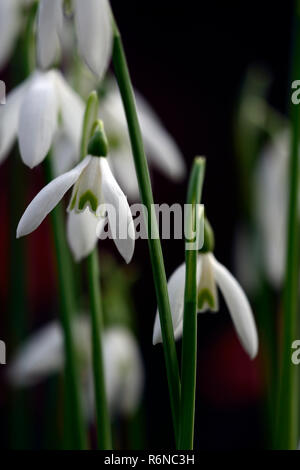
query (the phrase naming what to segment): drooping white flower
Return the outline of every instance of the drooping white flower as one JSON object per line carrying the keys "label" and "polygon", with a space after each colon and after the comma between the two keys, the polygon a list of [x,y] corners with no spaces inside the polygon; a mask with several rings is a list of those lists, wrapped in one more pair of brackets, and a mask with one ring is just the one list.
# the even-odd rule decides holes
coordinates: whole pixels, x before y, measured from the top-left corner
{"label": "drooping white flower", "polygon": [[[80,98],[68,85],[59,71],[52,70],[45,73],[39,71],[35,73],[21,85],[8,94],[5,106],[0,107],[0,163],[7,156],[16,138],[18,138],[21,157],[25,164],[32,168],[36,166],[43,161],[50,149],[58,132],[62,130],[73,151],[71,153],[75,161],[78,159],[82,123],[84,112],[84,104]],[[71,162],[67,162],[69,167]]]}
{"label": "drooping white flower", "polygon": [[258,166],[256,172],[256,199],[255,203],[257,222],[260,232],[262,243],[262,253],[263,267],[268,278],[274,286],[278,288],[283,282],[285,266],[286,244],[287,205],[288,201],[288,171],[289,161],[290,133],[285,130],[278,134],[264,149],[258,162]]}
{"label": "drooping white flower", "polygon": [[0,0],[0,68],[6,63],[10,56],[14,47],[19,34],[20,34],[23,24],[22,19],[22,8],[32,4],[37,0]]}
{"label": "drooping white flower", "polygon": [[[110,409],[113,414],[121,413],[127,415],[135,411],[140,402],[144,383],[144,371],[140,352],[135,338],[128,329],[120,326],[115,326],[105,330],[103,334],[103,355],[107,396]],[[53,322],[35,334],[19,349],[8,370],[8,379],[13,386],[34,386],[52,374],[62,371],[64,364],[64,350],[62,329],[58,322]],[[73,323],[75,343],[78,355],[83,399],[88,418],[92,419],[94,415],[94,394],[92,364],[91,337],[90,322],[88,316],[80,315],[75,319]]]}
{"label": "drooping white flower", "polygon": [[[198,254],[197,267],[197,291],[198,295],[197,308],[197,312],[204,312],[208,310],[217,311],[218,307],[217,285],[222,292],[237,333],[244,348],[252,359],[256,356],[258,348],[258,338],[255,323],[250,305],[244,292],[236,280],[226,268],[220,263],[216,259],[212,253],[206,253],[204,254]],[[185,262],[173,273],[168,282],[168,288],[175,339],[179,339],[182,335],[183,329],[184,292],[185,288]],[[155,320],[153,336],[153,343],[156,344],[163,341],[162,340],[159,316],[157,311]]]}
{"label": "drooping white flower", "polygon": [[[112,50],[112,29],[110,8],[107,0],[72,0],[72,4],[74,15],[75,28],[77,41],[80,54],[85,62],[91,70],[98,78],[102,78],[108,66]],[[37,36],[38,44],[38,60],[41,67],[46,68],[52,65],[55,59],[63,27],[63,0],[40,0],[38,16],[38,32]]]}
{"label": "drooping white flower", "polygon": [[[128,202],[126,197],[120,188],[112,173],[105,157],[94,157],[89,155],[73,169],[66,173],[57,177],[41,190],[26,209],[19,223],[17,230],[17,238],[24,236],[35,230],[59,202],[70,188],[74,186],[68,210],[77,214],[82,214],[82,219],[86,218],[85,211],[87,208],[95,217],[99,217],[101,228],[105,222],[101,218],[106,220],[103,212],[107,207],[107,217],[115,243],[120,253],[128,264],[133,256],[135,241],[135,234],[132,216]],[[98,234],[102,231],[98,227]],[[85,243],[89,244],[90,240]]]}
{"label": "drooping white flower", "polygon": [[[107,133],[110,146],[110,153],[109,162],[121,185],[132,200],[138,198],[139,191],[131,148],[126,119],[122,102],[119,91],[114,83],[110,83],[108,87],[108,91],[104,98],[100,101],[100,117],[105,123]],[[175,181],[179,181],[185,176],[186,168],[183,156],[180,150],[172,137],[161,122],[159,118],[143,97],[135,90],[137,109],[146,151],[149,162],[153,164],[167,176]]]}

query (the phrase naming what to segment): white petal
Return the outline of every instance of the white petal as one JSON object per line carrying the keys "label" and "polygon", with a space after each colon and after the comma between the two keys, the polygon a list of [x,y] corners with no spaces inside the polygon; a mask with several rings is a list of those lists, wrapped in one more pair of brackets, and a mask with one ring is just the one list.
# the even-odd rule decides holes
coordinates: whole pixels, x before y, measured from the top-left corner
{"label": "white petal", "polygon": [[107,0],[73,0],[74,5],[76,30],[79,50],[84,60],[93,73],[97,75],[100,80],[103,77],[108,67],[111,55],[112,47],[112,31],[111,16],[109,6]]}
{"label": "white petal", "polygon": [[21,19],[18,9],[19,7],[17,0],[0,0],[0,68],[6,62],[10,54],[15,43],[16,38],[20,27]]}
{"label": "white petal", "polygon": [[67,228],[67,234],[68,242],[74,257],[77,262],[80,261],[91,253],[95,247],[98,241],[97,232],[98,218],[87,208],[84,212],[78,214],[73,211],[68,213]]}
{"label": "white petal", "polygon": [[237,333],[244,348],[252,359],[257,355],[258,347],[258,337],[253,313],[247,298],[244,292],[239,284],[229,271],[211,255],[211,259],[214,269],[217,283],[225,299]]}
{"label": "white petal", "polygon": [[286,247],[286,233],[288,182],[288,165],[289,151],[290,133],[285,130],[276,136],[273,142],[266,147],[261,154],[256,173],[256,202],[257,220],[258,226],[261,232],[263,247],[261,255],[268,278],[277,289],[282,285],[285,267]]}
{"label": "white petal", "polygon": [[186,173],[186,167],[183,155],[177,145],[173,138],[161,122],[159,118],[143,97],[135,91],[138,112],[147,155],[149,155],[149,159],[167,176],[175,180],[183,179]]}
{"label": "white petal", "polygon": [[37,46],[38,61],[40,66],[45,69],[52,65],[55,59],[58,47],[59,32],[62,28],[63,20],[62,0],[40,0],[39,5],[37,31]]}
{"label": "white petal", "polygon": [[108,401],[112,413],[118,413],[128,415],[135,411],[140,402],[141,398],[144,381],[144,374],[142,361],[139,349],[135,338],[128,329],[121,327],[111,327],[105,331],[103,338],[103,343],[105,378]]}
{"label": "white petal", "polygon": [[90,157],[90,163],[82,172],[74,187],[68,208],[68,212],[74,210],[78,213],[83,212],[88,207],[90,211],[97,215],[97,211],[99,207],[103,202],[101,183],[102,177],[98,157]]}
{"label": "white petal", "polygon": [[[197,313],[203,313],[207,311],[217,312],[219,310],[218,295],[214,273],[213,266],[211,262],[211,258],[210,254],[199,254],[197,262],[198,262],[197,267],[198,278],[197,283]],[[199,278],[199,262],[201,265],[201,275]],[[199,305],[201,301],[202,305]]]}
{"label": "white petal", "polygon": [[42,189],[29,205],[25,211],[19,223],[17,230],[17,238],[27,235],[37,228],[58,203],[79,177],[82,171],[88,164],[90,160],[90,157],[86,157],[79,165],[72,170],[54,179],[46,186]]}
{"label": "white petal", "polygon": [[117,150],[112,149],[108,158],[109,163],[115,176],[121,187],[125,192],[131,200],[139,200],[139,188],[133,159],[131,155],[130,146],[124,146]]}
{"label": "white petal", "polygon": [[75,93],[65,80],[61,73],[56,71],[52,71],[57,87],[59,108],[61,113],[63,124],[63,129],[73,143],[77,153],[77,162],[80,156],[80,145],[82,129],[85,107],[83,102],[79,95]]}
{"label": "white petal", "polygon": [[64,361],[63,342],[63,338],[61,328],[58,322],[54,322],[42,329],[37,333],[22,346],[17,355],[13,360],[12,364],[8,372],[9,381],[14,385],[19,386],[25,386],[34,385],[48,375],[62,369]]}
{"label": "white petal", "polygon": [[117,235],[114,239],[116,245],[120,253],[124,258],[127,263],[129,263],[133,255],[135,243],[135,235],[133,219],[127,199],[113,176],[106,158],[99,158],[102,174],[102,186],[103,196],[105,204],[110,204],[115,209],[116,217],[115,217],[108,211],[109,224],[113,235]]}
{"label": "white petal", "polygon": [[2,162],[8,154],[12,146],[17,135],[18,122],[22,101],[24,97],[28,82],[24,82],[24,83],[16,88],[11,92],[7,96],[5,105],[0,106],[0,162]]}
{"label": "white petal", "polygon": [[54,85],[50,74],[38,74],[34,79],[26,91],[26,95],[22,103],[20,113],[18,133],[20,150],[21,156],[25,164],[32,168],[41,163],[46,156],[50,149],[54,133],[57,127],[57,116],[58,112],[56,95]]}
{"label": "white petal", "polygon": [[[184,299],[185,285],[185,278],[186,272],[185,262],[177,268],[171,276],[168,282],[168,292],[169,296],[172,319],[175,340],[182,338],[183,328]],[[153,335],[153,343],[154,345],[162,341],[161,327],[160,326],[159,312],[157,310],[155,321]],[[199,255],[197,259],[197,283],[199,283],[201,277],[203,264],[201,255]]]}
{"label": "white petal", "polygon": [[[145,145],[145,149],[150,162],[154,164],[169,177],[178,180],[182,179],[185,175],[186,171],[186,167],[183,156],[177,145],[147,101],[135,90],[138,113]],[[119,91],[115,83],[111,82],[109,91],[105,97],[100,103],[100,116],[102,116],[105,124],[107,134],[109,139],[117,140],[118,147],[112,150],[112,159],[117,151],[118,161],[113,167],[117,169],[117,164],[122,161],[122,157],[125,162],[130,160],[133,167],[133,160],[125,115],[123,106]],[[136,176],[133,180],[133,184],[130,180],[131,171],[127,178],[127,171],[124,172],[124,189],[128,179],[128,192],[129,196],[135,199],[138,195],[138,187],[136,183]],[[135,182],[135,194],[129,191]],[[121,178],[119,183],[123,184]]]}
{"label": "white petal", "polygon": [[[168,282],[168,289],[172,319],[173,326],[175,339],[179,339],[182,335],[183,317],[184,301],[185,279],[185,270],[186,272],[185,262],[177,268],[171,276]],[[161,327],[160,326],[159,312],[157,311],[154,325],[153,338],[153,343],[154,345],[162,341]]]}
{"label": "white petal", "polygon": [[[12,364],[8,370],[7,378],[14,386],[31,386],[36,384],[51,374],[62,370],[65,362],[63,332],[60,324],[55,321],[44,327],[40,331],[36,333],[20,348],[12,362]],[[77,315],[73,325],[74,338],[76,350],[80,359],[80,364],[85,366],[91,362],[91,352],[90,321],[86,315]]]}
{"label": "white petal", "polygon": [[78,150],[68,136],[63,130],[59,129],[55,134],[52,146],[51,154],[51,158],[53,163],[53,167],[54,175],[58,176],[68,171],[76,165],[78,158]]}

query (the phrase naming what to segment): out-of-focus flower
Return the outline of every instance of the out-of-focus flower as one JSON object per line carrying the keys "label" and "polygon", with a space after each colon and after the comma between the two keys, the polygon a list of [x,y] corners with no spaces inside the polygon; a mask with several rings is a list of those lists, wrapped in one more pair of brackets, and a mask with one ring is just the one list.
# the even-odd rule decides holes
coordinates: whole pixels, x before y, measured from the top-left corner
{"label": "out-of-focus flower", "polygon": [[[204,312],[208,310],[214,311],[218,311],[217,284],[220,289],[224,297],[237,333],[244,348],[252,359],[256,356],[258,348],[258,339],[257,332],[253,315],[250,305],[244,292],[236,280],[224,266],[217,261],[213,254],[209,252],[210,253],[198,254],[197,269],[197,293],[198,297],[197,304],[197,312]],[[168,288],[175,339],[179,339],[182,335],[183,329],[183,321],[185,278],[185,262],[171,275],[168,284]],[[154,327],[153,338],[153,343],[156,344],[162,340],[159,316],[157,311]]]}
{"label": "out-of-focus flower", "polygon": [[[68,85],[59,71],[53,70],[46,73],[36,72],[7,96],[6,105],[1,107],[0,112],[0,162],[7,156],[16,138],[18,138],[21,156],[25,164],[32,168],[41,163],[49,151],[58,131],[62,131],[70,146],[74,150],[65,155],[78,160],[82,123],[84,111],[84,105],[80,98]],[[65,163],[69,168],[74,161]]]}
{"label": "out-of-focus flower", "polygon": [[12,51],[14,46],[22,27],[22,8],[34,3],[37,0],[0,0],[0,69],[8,59]]}
{"label": "out-of-focus flower", "polygon": [[[140,403],[144,380],[144,371],[140,352],[136,340],[128,329],[120,326],[115,326],[105,330],[103,334],[103,350],[105,379],[108,401],[112,414],[120,413],[128,415],[134,412]],[[64,355],[63,336],[61,327],[57,322],[53,322],[34,335],[20,348],[8,371],[8,379],[13,386],[34,386],[51,374],[61,371],[64,365]],[[94,390],[93,383],[91,341],[91,331],[90,322],[88,316],[80,315],[74,321],[74,331],[75,343],[77,350],[81,375],[82,394],[88,417],[92,419],[94,415]]]}
{"label": "out-of-focus flower", "polygon": [[[83,59],[93,73],[102,78],[108,66],[112,50],[112,27],[110,9],[109,4],[107,0],[72,0],[72,6],[74,14],[75,28],[79,51]],[[53,64],[57,51],[63,28],[64,4],[63,0],[40,0],[38,16],[38,60],[41,67],[46,68]]]}
{"label": "out-of-focus flower", "polygon": [[[110,148],[110,153],[109,162],[121,185],[131,199],[136,199],[139,194],[139,190],[131,149],[126,119],[120,95],[115,83],[111,82],[108,86],[108,90],[104,97],[100,102],[100,117],[105,122]],[[186,170],[184,159],[180,150],[172,137],[165,128],[158,117],[143,97],[136,90],[135,93],[138,113],[145,146],[146,152],[149,159],[149,163],[152,163],[166,175],[177,182],[185,176]]]}
{"label": "out-of-focus flower", "polygon": [[268,278],[275,287],[279,287],[282,283],[284,274],[285,265],[286,243],[287,204],[288,190],[288,170],[290,133],[285,130],[275,136],[273,140],[264,149],[259,160],[256,173],[256,200],[257,220],[263,247],[262,253],[263,265],[266,274]]}
{"label": "out-of-focus flower", "polygon": [[[106,224],[106,216],[99,214],[99,210],[109,204],[114,208],[114,213],[107,209],[107,217],[117,248],[128,264],[133,256],[135,241],[135,231],[131,211],[126,197],[120,188],[112,173],[105,157],[94,157],[89,155],[72,170],[56,178],[43,188],[26,209],[19,223],[17,230],[17,238],[26,235],[35,230],[58,203],[69,189],[74,186],[73,192],[68,209],[70,213],[81,214],[81,218],[73,219],[72,234],[69,226],[69,241],[74,253],[81,252],[82,248],[91,245],[89,238],[87,242],[86,231],[80,230],[80,225],[89,218],[88,237],[94,236],[94,242]],[[79,232],[74,232],[74,221],[78,223]],[[92,231],[98,220],[97,230]],[[92,213],[87,215],[85,212],[86,208]],[[92,225],[92,216],[96,219]],[[70,238],[73,233],[74,243]]]}

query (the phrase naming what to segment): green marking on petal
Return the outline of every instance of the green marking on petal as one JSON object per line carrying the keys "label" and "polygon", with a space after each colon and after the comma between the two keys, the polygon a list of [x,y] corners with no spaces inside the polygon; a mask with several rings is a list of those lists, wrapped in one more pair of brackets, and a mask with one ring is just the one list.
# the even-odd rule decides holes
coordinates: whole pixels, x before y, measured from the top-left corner
{"label": "green marking on petal", "polygon": [[70,210],[73,210],[75,208],[76,202],[78,191],[78,189],[77,189],[74,195],[70,204]]}
{"label": "green marking on petal", "polygon": [[78,207],[79,210],[82,210],[89,204],[93,212],[97,213],[96,212],[98,205],[98,200],[97,198],[91,190],[89,190],[82,194],[79,200]]}
{"label": "green marking on petal", "polygon": [[205,288],[206,289],[202,289],[198,294],[197,308],[198,310],[202,310],[206,303],[212,310],[216,309],[216,306],[215,297],[211,292],[209,289]]}

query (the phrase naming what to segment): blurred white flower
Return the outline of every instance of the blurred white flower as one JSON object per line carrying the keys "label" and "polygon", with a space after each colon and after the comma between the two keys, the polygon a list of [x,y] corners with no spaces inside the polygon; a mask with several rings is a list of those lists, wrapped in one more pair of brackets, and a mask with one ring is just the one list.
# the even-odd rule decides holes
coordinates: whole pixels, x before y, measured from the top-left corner
{"label": "blurred white flower", "polygon": [[0,69],[6,62],[8,60],[13,49],[23,24],[22,11],[22,7],[27,6],[35,2],[37,0],[0,0]]}
{"label": "blurred white flower", "polygon": [[[72,0],[72,6],[74,14],[75,28],[77,41],[80,54],[85,62],[94,74],[101,79],[107,69],[111,57],[112,47],[112,28],[110,8],[107,0]],[[64,4],[63,0],[40,0],[38,16],[38,32],[37,36],[38,48],[38,60],[41,67],[48,68],[55,60],[59,42],[61,42],[64,18]]]}
{"label": "blurred white flower", "polygon": [[[137,199],[139,195],[139,191],[131,148],[126,119],[120,94],[115,83],[110,83],[108,87],[108,92],[100,102],[100,117],[104,121],[110,146],[110,151],[109,162],[121,185],[131,199]],[[165,128],[158,117],[143,97],[135,90],[137,108],[146,151],[150,164],[154,165],[168,177],[176,181],[183,179],[186,172],[186,168],[183,156],[173,138]]]}
{"label": "blurred white flower", "polygon": [[[117,326],[108,328],[103,335],[103,350],[106,390],[109,404],[112,414],[122,414],[129,415],[135,411],[139,405],[142,395],[144,380],[144,370],[140,352],[135,338],[126,327]],[[50,375],[63,370],[64,362],[64,355],[63,336],[61,327],[58,322],[53,322],[35,334],[19,349],[8,370],[8,379],[13,386],[34,386]],[[91,337],[90,321],[88,317],[81,315],[74,320],[74,333],[79,362],[83,400],[88,417],[91,421],[94,416],[94,394],[92,364]]]}
{"label": "blurred white flower", "polygon": [[[197,264],[197,282],[198,286],[197,291],[197,312],[204,312],[208,310],[218,311],[218,305],[217,286],[219,287],[224,297],[237,333],[242,344],[245,350],[252,359],[257,355],[258,347],[258,336],[252,311],[246,295],[236,280],[226,268],[218,262],[212,253],[200,254],[199,252]],[[183,321],[185,278],[185,262],[177,268],[168,281],[168,288],[175,339],[179,339],[182,335],[183,329]],[[155,320],[153,336],[153,345],[162,342],[159,314],[157,312]]]}
{"label": "blurred white flower", "polygon": [[272,284],[276,287],[280,287],[283,281],[285,266],[286,242],[287,206],[288,200],[288,171],[290,140],[290,135],[289,131],[285,130],[275,136],[275,137],[264,149],[259,160],[256,175],[256,199],[255,203],[257,220],[263,247],[262,251],[263,263],[266,275]]}
{"label": "blurred white flower", "polygon": [[[126,197],[120,188],[109,167],[106,157],[98,157],[88,156],[73,169],[57,177],[41,190],[26,209],[17,227],[17,238],[24,236],[35,230],[59,202],[70,188],[74,186],[69,206],[69,213],[82,214],[81,218],[72,219],[68,229],[69,242],[75,254],[91,244],[90,240],[93,236],[95,243],[106,222],[106,217],[99,213],[99,208],[104,205],[111,205],[114,209],[114,213],[108,209],[107,216],[116,247],[128,264],[133,256],[135,241],[134,225],[129,205]],[[93,230],[94,226],[89,223],[93,217],[99,217],[97,231]],[[89,217],[85,213],[86,208],[92,213]],[[74,220],[79,230],[75,231]],[[87,218],[89,225],[85,224]],[[72,233],[74,238],[72,242]]]}
{"label": "blurred white flower", "polygon": [[72,149],[67,155],[75,161],[65,162],[65,166],[70,168],[79,156],[79,150],[84,109],[84,105],[81,99],[68,85],[59,71],[53,70],[45,73],[38,71],[34,73],[22,84],[9,93],[6,100],[6,105],[0,108],[0,163],[7,156],[16,138],[18,138],[21,157],[25,164],[32,168],[36,166],[44,160],[54,141],[58,131],[63,131],[64,135]]}

